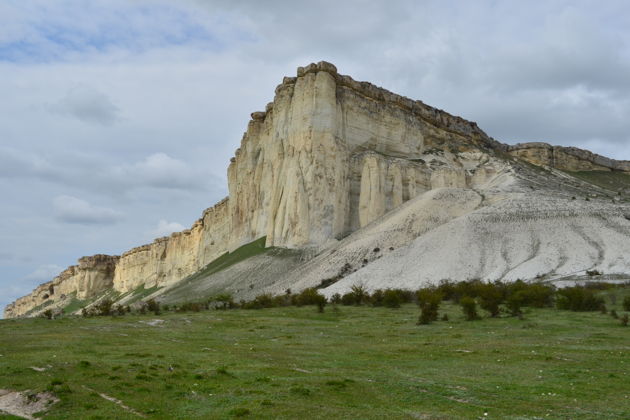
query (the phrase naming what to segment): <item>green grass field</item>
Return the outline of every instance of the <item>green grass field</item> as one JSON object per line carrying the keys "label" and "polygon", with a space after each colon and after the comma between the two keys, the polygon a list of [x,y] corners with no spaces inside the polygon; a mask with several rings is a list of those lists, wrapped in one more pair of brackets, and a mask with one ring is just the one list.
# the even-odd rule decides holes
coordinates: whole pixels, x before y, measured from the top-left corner
{"label": "green grass field", "polygon": [[[415,325],[420,310],[412,304],[396,309],[343,306],[318,314],[313,307],[237,310],[120,317],[0,320],[0,388],[15,390],[52,390],[61,400],[44,415],[48,419],[123,419],[140,417],[97,395],[104,392],[150,418],[169,419],[275,418],[370,419],[630,419],[630,328],[599,312],[580,313],[547,309],[527,309],[524,320],[508,317],[469,322],[464,320],[459,307],[446,302],[441,308],[451,319],[424,326]],[[153,327],[144,322],[157,318],[165,322]],[[45,367],[41,373],[31,367]]]}

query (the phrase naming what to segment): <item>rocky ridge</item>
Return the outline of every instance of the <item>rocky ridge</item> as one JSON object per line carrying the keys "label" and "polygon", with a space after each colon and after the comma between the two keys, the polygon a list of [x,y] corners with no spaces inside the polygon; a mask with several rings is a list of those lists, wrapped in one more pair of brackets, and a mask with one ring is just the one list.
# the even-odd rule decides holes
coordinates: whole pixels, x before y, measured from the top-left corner
{"label": "rocky ridge", "polygon": [[[204,212],[191,228],[133,249],[120,256],[85,257],[51,281],[40,286],[28,295],[7,306],[4,317],[33,315],[48,307],[60,307],[67,304],[67,296],[85,300],[109,289],[123,294],[140,288],[162,287],[167,290],[220,256],[258,238],[266,237],[266,246],[307,250],[314,257],[279,273],[277,267],[264,287],[275,292],[282,287],[310,287],[329,277],[333,277],[351,260],[357,274],[367,268],[376,257],[370,250],[381,245],[384,249],[406,247],[432,230],[505,199],[510,194],[522,195],[536,184],[550,192],[548,179],[536,178],[526,166],[517,162],[522,159],[534,164],[571,171],[578,170],[626,171],[630,163],[614,161],[579,149],[555,147],[540,143],[531,143],[509,146],[490,138],[476,124],[365,82],[357,82],[348,76],[340,75],[331,63],[321,62],[298,68],[297,77],[285,77],[264,112],[254,112],[228,169],[229,196]],[[584,189],[557,174],[550,174],[561,191]],[[262,284],[246,292],[253,293],[264,289]],[[430,248],[440,248],[434,241]]]}

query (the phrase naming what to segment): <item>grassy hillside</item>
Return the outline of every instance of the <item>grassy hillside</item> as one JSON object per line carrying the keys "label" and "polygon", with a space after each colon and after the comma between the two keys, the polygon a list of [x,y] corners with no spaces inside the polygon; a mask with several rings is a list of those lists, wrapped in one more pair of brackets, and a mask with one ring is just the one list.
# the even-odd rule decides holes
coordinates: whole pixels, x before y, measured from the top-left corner
{"label": "grassy hillside", "polygon": [[300,251],[273,247],[265,248],[265,237],[242,246],[230,253],[226,253],[208,264],[204,268],[167,289],[159,297],[160,301],[170,304],[204,300],[221,293],[239,294],[242,298],[244,292],[259,290],[269,283],[276,281],[278,276],[299,263]]}
{"label": "grassy hillside", "polygon": [[576,172],[565,172],[568,174],[584,181],[588,182],[597,186],[614,192],[627,190],[630,189],[630,174],[617,171],[578,171]]}
{"label": "grassy hillside", "polygon": [[[630,418],[630,351],[630,331],[608,315],[543,309],[527,310],[524,321],[508,317],[465,322],[460,307],[445,302],[439,312],[448,314],[450,320],[423,326],[416,325],[419,309],[411,304],[398,309],[343,306],[318,314],[313,307],[171,313],[155,316],[128,315],[123,317],[6,320],[0,321],[0,389],[25,390],[52,390],[61,400],[47,413],[46,419],[130,419],[139,417],[98,394],[117,398],[128,407],[155,419],[261,418],[462,419],[482,418],[495,419],[613,419]],[[614,306],[621,313],[620,303]]]}

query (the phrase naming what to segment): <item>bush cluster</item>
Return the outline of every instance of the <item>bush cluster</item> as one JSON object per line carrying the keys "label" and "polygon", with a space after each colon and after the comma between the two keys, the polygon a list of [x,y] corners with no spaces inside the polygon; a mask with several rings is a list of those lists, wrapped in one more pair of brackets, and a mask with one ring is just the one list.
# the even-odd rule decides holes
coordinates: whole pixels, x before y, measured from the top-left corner
{"label": "bush cluster", "polygon": [[575,286],[558,290],[556,301],[556,305],[558,309],[577,311],[594,311],[601,310],[604,305],[604,300],[600,297],[596,296],[595,290],[581,286]]}
{"label": "bush cluster", "polygon": [[[599,282],[581,286],[570,287],[557,290],[552,286],[539,282],[528,283],[520,280],[510,283],[497,281],[488,283],[478,280],[455,282],[444,280],[436,286],[425,287],[415,291],[400,289],[378,289],[371,293],[362,285],[354,285],[346,294],[335,293],[329,300],[319,292],[318,288],[307,288],[294,295],[289,288],[282,295],[261,294],[248,301],[242,300],[236,303],[231,295],[227,293],[218,295],[202,302],[187,302],[169,307],[154,299],[133,304],[134,311],[141,314],[151,312],[158,315],[163,311],[173,310],[179,312],[197,312],[210,309],[225,310],[234,308],[253,309],[293,306],[316,306],[319,312],[324,312],[326,305],[330,303],[336,309],[336,305],[363,305],[376,307],[399,308],[402,304],[416,302],[421,310],[417,324],[429,324],[440,319],[439,308],[442,301],[449,300],[459,304],[466,320],[480,319],[479,308],[486,312],[489,317],[497,317],[504,313],[514,316],[522,317],[522,307],[556,307],[562,310],[608,312],[599,294],[615,285]],[[90,307],[82,310],[83,316],[112,316],[123,315],[133,310],[128,306],[114,305],[111,299],[105,298]],[[630,295],[623,300],[622,306],[626,311],[630,311]],[[609,313],[623,324],[628,322],[626,318],[619,316],[614,310]],[[45,311],[43,317],[54,318],[52,312]],[[448,320],[448,315],[443,313],[442,320]]]}

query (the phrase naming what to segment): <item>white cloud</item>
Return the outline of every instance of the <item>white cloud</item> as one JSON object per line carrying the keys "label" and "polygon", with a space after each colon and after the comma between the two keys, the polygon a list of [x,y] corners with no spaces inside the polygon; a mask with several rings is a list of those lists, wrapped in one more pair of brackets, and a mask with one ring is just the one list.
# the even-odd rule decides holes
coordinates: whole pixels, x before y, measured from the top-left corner
{"label": "white cloud", "polygon": [[148,232],[147,233],[148,237],[152,239],[167,236],[174,232],[179,232],[185,229],[184,226],[176,222],[169,222],[165,220],[160,220],[157,225],[156,228]]}
{"label": "white cloud", "polygon": [[81,224],[111,224],[120,220],[122,216],[121,213],[110,208],[94,206],[87,202],[78,198],[66,195],[56,196],[53,203],[57,219],[66,223]]}
{"label": "white cloud", "polygon": [[114,174],[130,183],[130,185],[143,186],[148,186],[156,188],[191,188],[196,189],[202,184],[195,176],[194,172],[189,165],[180,160],[173,158],[165,153],[155,153],[136,163],[129,165],[114,168]]}
{"label": "white cloud", "polygon": [[120,111],[118,107],[114,105],[108,96],[92,88],[84,86],[79,86],[71,89],[63,99],[53,104],[48,105],[48,109],[54,113],[73,117],[83,122],[93,124],[99,124],[105,126],[110,126],[120,119]]}

